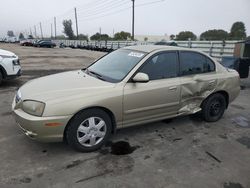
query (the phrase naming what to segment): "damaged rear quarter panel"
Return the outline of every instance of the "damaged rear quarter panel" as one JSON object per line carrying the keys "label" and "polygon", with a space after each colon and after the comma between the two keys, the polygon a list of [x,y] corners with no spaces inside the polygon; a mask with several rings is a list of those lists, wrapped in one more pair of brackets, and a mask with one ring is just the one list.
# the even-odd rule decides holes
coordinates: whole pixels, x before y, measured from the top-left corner
{"label": "damaged rear quarter panel", "polygon": [[224,91],[228,94],[229,98],[228,102],[232,102],[238,95],[240,90],[239,77],[236,71],[229,72],[225,69],[218,66],[217,72],[206,73],[202,74],[185,76],[181,78],[181,100],[179,114],[192,114],[197,112],[201,110],[201,104],[206,98],[212,94],[220,91]]}

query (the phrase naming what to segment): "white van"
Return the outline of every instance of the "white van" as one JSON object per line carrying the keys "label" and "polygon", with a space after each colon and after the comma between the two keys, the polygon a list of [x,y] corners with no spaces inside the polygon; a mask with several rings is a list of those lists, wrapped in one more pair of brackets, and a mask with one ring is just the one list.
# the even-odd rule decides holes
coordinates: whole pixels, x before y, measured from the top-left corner
{"label": "white van", "polygon": [[4,50],[0,49],[0,86],[3,80],[13,79],[17,77],[21,76],[21,67],[20,62],[18,56],[11,52]]}

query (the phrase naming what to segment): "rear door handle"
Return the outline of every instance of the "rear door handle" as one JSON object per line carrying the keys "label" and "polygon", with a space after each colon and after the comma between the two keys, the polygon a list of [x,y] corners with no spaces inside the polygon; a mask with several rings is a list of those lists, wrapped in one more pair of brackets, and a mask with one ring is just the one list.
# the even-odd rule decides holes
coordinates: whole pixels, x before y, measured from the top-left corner
{"label": "rear door handle", "polygon": [[170,89],[168,90],[172,91],[176,91],[177,90],[177,86],[173,86],[168,88]]}

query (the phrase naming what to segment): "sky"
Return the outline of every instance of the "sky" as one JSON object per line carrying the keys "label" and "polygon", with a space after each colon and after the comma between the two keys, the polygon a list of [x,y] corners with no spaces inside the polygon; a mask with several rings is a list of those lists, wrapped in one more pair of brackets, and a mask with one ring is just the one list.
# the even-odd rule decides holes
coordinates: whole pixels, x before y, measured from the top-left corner
{"label": "sky", "polygon": [[[40,21],[41,23],[44,36],[51,36],[51,23],[54,32],[54,17],[56,17],[57,23],[57,35],[62,34],[63,27],[61,22],[65,19],[72,19],[74,32],[75,30],[75,22],[74,7],[76,7],[78,17],[79,33],[87,34],[90,36],[95,33],[100,31],[100,27],[102,33],[106,33],[112,36],[113,32],[126,31],[131,32],[132,24],[132,0],[0,0],[0,37],[5,36],[8,30],[13,30],[17,36],[21,32],[28,34],[31,31],[34,35],[36,27],[37,35],[40,35]],[[198,35],[207,30],[212,29],[223,29],[229,32],[233,23],[237,21],[244,21],[248,35],[250,35],[250,0],[135,0],[135,35],[165,35],[177,34],[181,31],[191,31]]]}

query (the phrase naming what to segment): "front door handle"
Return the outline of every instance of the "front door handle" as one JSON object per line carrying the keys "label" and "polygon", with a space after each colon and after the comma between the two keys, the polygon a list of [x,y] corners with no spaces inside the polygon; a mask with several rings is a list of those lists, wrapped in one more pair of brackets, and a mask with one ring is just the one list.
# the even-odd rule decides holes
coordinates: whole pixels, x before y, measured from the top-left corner
{"label": "front door handle", "polygon": [[177,90],[177,86],[173,86],[168,88],[170,89],[168,90],[172,91],[176,91]]}

